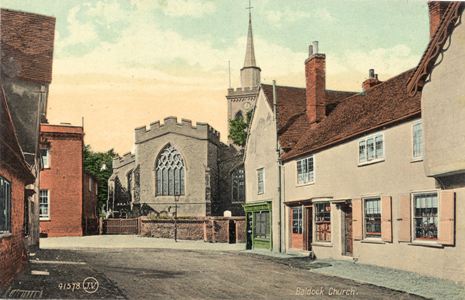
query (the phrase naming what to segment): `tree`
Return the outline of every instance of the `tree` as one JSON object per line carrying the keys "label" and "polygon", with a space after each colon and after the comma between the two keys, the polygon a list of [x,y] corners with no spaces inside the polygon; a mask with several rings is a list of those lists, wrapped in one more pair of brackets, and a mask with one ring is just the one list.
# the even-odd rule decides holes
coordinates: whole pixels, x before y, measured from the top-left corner
{"label": "tree", "polygon": [[235,144],[242,147],[245,145],[247,138],[247,132],[249,124],[251,120],[252,115],[252,111],[248,111],[245,119],[241,116],[237,117],[233,119],[229,120],[229,137],[233,142]]}
{"label": "tree", "polygon": [[107,201],[108,193],[108,180],[112,173],[112,162],[113,158],[119,157],[117,153],[115,153],[113,149],[111,149],[105,152],[94,152],[89,144],[84,147],[84,170],[91,175],[97,180],[98,186],[98,196],[97,211],[101,211],[104,205]]}

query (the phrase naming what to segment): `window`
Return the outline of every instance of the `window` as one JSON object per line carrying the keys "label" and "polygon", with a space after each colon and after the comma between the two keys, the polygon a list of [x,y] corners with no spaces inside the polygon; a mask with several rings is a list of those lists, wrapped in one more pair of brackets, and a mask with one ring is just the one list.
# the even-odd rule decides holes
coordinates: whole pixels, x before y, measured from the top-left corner
{"label": "window", "polygon": [[128,171],[127,178],[127,190],[129,198],[129,202],[132,202],[132,171],[130,171],[129,173]]}
{"label": "window", "polygon": [[42,168],[50,168],[50,154],[49,149],[45,148],[41,149],[40,150],[41,164]]}
{"label": "window", "polygon": [[414,224],[415,238],[417,239],[436,240],[438,236],[438,197],[437,193],[434,192],[430,193],[413,194],[414,216]]}
{"label": "window", "polygon": [[270,237],[270,222],[269,215],[270,215],[269,211],[261,211],[263,212],[259,212],[255,213],[255,226],[254,237],[257,238],[269,239]]}
{"label": "window", "polygon": [[383,134],[379,133],[374,135],[366,137],[360,140],[359,141],[359,163],[365,163],[379,161],[384,159],[384,138]]}
{"label": "window", "polygon": [[316,232],[315,241],[331,242],[331,211],[329,202],[322,203],[315,203],[315,220]]}
{"label": "window", "polygon": [[245,174],[244,169],[242,166],[237,168],[232,172],[232,202],[244,202],[245,200]]}
{"label": "window", "polygon": [[49,219],[50,217],[50,203],[49,190],[40,190],[39,197],[39,215],[40,219]]}
{"label": "window", "polygon": [[92,186],[93,182],[92,177],[89,177],[89,184],[88,182],[89,188],[90,193],[92,190]]}
{"label": "window", "polygon": [[7,233],[11,232],[11,187],[10,182],[6,180],[2,177],[0,177],[0,234]]}
{"label": "window", "polygon": [[296,207],[292,208],[292,232],[295,234],[302,234],[302,207]]}
{"label": "window", "polygon": [[179,152],[172,146],[168,145],[162,151],[157,160],[156,165],[156,196],[175,195],[184,195],[184,163],[182,158]]}
{"label": "window", "polygon": [[298,184],[303,184],[307,183],[314,182],[314,157],[312,154],[312,156],[297,161],[297,180]]}
{"label": "window", "polygon": [[412,128],[413,132],[412,131],[413,144],[413,148],[412,146],[413,151],[412,156],[413,154],[413,159],[418,160],[422,159],[423,155],[423,128],[421,120],[420,122],[415,123]]}
{"label": "window", "polygon": [[264,192],[264,183],[265,185],[264,178],[264,168],[262,168],[257,170],[257,194],[263,194]]}
{"label": "window", "polygon": [[364,215],[365,223],[365,237],[370,238],[370,237],[375,238],[381,238],[381,210],[380,206],[381,201],[380,198],[373,198],[371,199],[366,199],[364,205],[364,209],[365,217]]}

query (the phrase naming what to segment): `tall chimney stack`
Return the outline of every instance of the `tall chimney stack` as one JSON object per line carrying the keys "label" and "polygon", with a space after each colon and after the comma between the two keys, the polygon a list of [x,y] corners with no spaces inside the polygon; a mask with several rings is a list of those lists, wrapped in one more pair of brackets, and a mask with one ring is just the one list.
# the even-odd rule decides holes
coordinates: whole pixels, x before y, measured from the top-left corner
{"label": "tall chimney stack", "polygon": [[314,41],[309,47],[309,56],[305,62],[306,86],[306,112],[309,123],[313,123],[320,122],[326,115],[326,85],[325,62],[325,54],[319,53],[318,42]]}
{"label": "tall chimney stack", "polygon": [[447,8],[450,2],[448,1],[433,1],[429,0],[428,3],[429,14],[430,24],[430,38],[432,38],[440,24],[441,20],[444,15]]}

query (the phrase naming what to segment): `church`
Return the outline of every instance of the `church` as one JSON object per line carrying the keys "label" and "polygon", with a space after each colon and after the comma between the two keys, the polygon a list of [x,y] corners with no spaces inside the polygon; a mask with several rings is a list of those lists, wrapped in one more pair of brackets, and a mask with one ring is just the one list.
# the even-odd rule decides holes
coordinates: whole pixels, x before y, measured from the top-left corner
{"label": "church", "polygon": [[[108,182],[109,194],[107,208],[113,217],[154,214],[159,217],[167,217],[175,214],[179,217],[193,217],[222,216],[230,212],[232,216],[240,216],[244,214],[243,205],[245,201],[245,176],[243,162],[243,149],[229,140],[227,144],[220,142],[220,133],[207,123],[198,122],[194,125],[190,120],[168,117],[161,121],[152,122],[149,127],[143,126],[135,129],[135,152],[126,154],[113,160],[113,173]],[[240,71],[241,79],[241,88],[229,88],[226,97],[228,108],[228,121],[234,118],[243,118],[254,108],[260,85],[260,69],[256,63],[253,40],[251,15],[249,11],[248,33],[244,65]]]}

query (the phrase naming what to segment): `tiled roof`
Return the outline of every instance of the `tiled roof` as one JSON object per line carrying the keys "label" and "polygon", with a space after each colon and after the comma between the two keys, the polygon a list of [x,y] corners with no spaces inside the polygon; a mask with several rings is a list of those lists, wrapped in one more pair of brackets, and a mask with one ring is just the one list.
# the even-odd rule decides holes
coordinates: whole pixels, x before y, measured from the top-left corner
{"label": "tiled roof", "polygon": [[[281,147],[287,150],[293,147],[301,136],[303,131],[308,125],[306,114],[306,89],[304,88],[281,86],[276,86],[277,102],[278,110],[277,114],[278,124],[278,136]],[[327,103],[327,110],[331,110],[345,98],[355,94],[354,92],[350,92],[326,90]],[[261,86],[271,108],[273,109],[273,85],[262,84]]]}
{"label": "tiled roof", "polygon": [[431,39],[418,65],[415,70],[411,75],[408,81],[408,91],[411,96],[420,91],[421,91],[428,77],[434,66],[436,59],[440,54],[448,38],[457,25],[462,23],[457,23],[465,7],[465,2],[455,2],[450,2],[444,14],[444,16],[437,30]]}
{"label": "tiled roof", "polygon": [[5,93],[1,84],[0,85],[0,120],[2,120],[0,123],[0,166],[4,164],[8,165],[12,171],[17,173],[20,177],[24,178],[27,183],[32,183],[34,179],[30,169],[26,163],[20,146],[18,140],[8,106]]}
{"label": "tiled roof", "polygon": [[294,148],[288,152],[283,154],[282,158],[286,160],[317,151],[379,128],[396,123],[419,114],[421,110],[420,101],[421,95],[419,93],[412,97],[407,94],[406,83],[414,70],[409,70],[380,84],[373,87],[364,93],[354,95],[345,99],[324,119],[319,123],[311,127],[300,131],[301,137]]}
{"label": "tiled roof", "polygon": [[43,83],[50,83],[52,79],[52,67],[55,24],[55,18],[41,15],[22,12],[4,9],[0,10],[1,59],[2,73],[9,77],[13,77]]}

